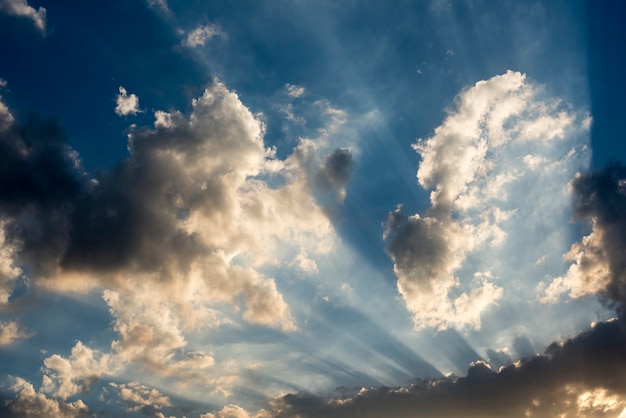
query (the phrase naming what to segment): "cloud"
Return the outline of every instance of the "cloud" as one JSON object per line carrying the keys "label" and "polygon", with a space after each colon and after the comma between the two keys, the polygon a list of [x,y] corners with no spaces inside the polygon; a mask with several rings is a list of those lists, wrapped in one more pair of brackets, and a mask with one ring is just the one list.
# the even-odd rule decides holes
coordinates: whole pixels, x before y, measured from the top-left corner
{"label": "cloud", "polygon": [[326,192],[335,195],[345,188],[352,155],[345,149],[329,151],[331,141],[302,140],[291,155],[282,161],[263,142],[264,124],[243,105],[237,96],[217,80],[192,102],[191,113],[157,111],[153,127],[133,128],[129,135],[129,156],[109,171],[100,171],[93,177],[83,171],[77,154],[67,145],[57,124],[32,117],[21,127],[7,111],[2,114],[8,125],[0,132],[1,192],[0,213],[3,229],[2,266],[5,300],[9,301],[15,276],[26,270],[33,290],[63,292],[101,291],[113,317],[112,324],[117,335],[108,352],[95,351],[78,342],[68,359],[56,354],[44,360],[47,392],[64,399],[81,391],[103,375],[114,376],[130,366],[159,378],[216,389],[223,381],[210,375],[215,362],[211,353],[189,347],[188,335],[234,320],[288,332],[298,329],[277,281],[265,272],[278,265],[314,269],[316,256],[327,254],[335,244],[335,233],[323,206],[314,196],[323,177]]}
{"label": "cloud", "polygon": [[82,342],[78,341],[71,351],[70,358],[65,358],[56,354],[49,357],[44,360],[45,371],[44,378],[43,391],[51,394],[63,400],[81,392],[88,390],[92,383],[98,380],[104,375],[110,372],[110,356],[91,349],[85,346]]}
{"label": "cloud", "polygon": [[149,6],[154,8],[158,8],[162,10],[163,12],[167,13],[171,12],[168,6],[167,0],[147,0]]}
{"label": "cloud", "polygon": [[250,415],[249,413],[239,406],[230,404],[232,405],[227,405],[215,413],[211,413],[201,414],[199,418],[271,418],[271,415],[268,411],[262,410],[257,411],[254,415]]}
{"label": "cloud", "polygon": [[223,34],[217,26],[213,25],[201,25],[196,28],[188,33],[187,37],[182,42],[183,45],[191,48],[199,46],[204,46],[206,42],[210,40],[214,37]]}
{"label": "cloud", "polygon": [[171,406],[169,398],[155,389],[151,389],[137,382],[129,382],[131,383],[122,384],[110,383],[109,385],[119,391],[119,395],[122,400],[131,405],[127,410],[129,412],[134,412],[141,411],[148,415],[155,415],[157,411],[165,407]]}
{"label": "cloud", "polygon": [[[328,399],[306,394],[284,396],[275,400],[273,413],[275,417],[299,416],[303,418],[356,416],[367,417],[391,416],[396,417],[413,417],[418,410],[423,416],[481,418],[509,416],[514,417],[537,417],[560,416],[594,417],[621,416],[626,410],[626,387],[622,377],[626,369],[626,362],[623,354],[626,348],[626,330],[621,320],[602,323],[572,339],[549,346],[544,355],[524,359],[495,371],[488,364],[481,361],[472,363],[465,377],[448,377],[431,380],[419,380],[407,387],[363,388],[347,398]],[[487,393],[490,400],[484,400]]]}
{"label": "cloud", "polygon": [[35,391],[33,385],[21,378],[16,378],[14,383],[10,389],[16,393],[14,398],[7,402],[6,412],[8,417],[38,417],[61,418],[69,418],[73,417],[86,416],[89,411],[87,405],[81,400],[66,403],[53,399],[48,398],[45,394]]}
{"label": "cloud", "polygon": [[[529,81],[521,73],[509,71],[463,90],[456,98],[455,107],[431,137],[417,143],[412,147],[421,157],[417,177],[420,185],[430,191],[431,206],[425,214],[405,215],[399,205],[386,219],[384,236],[398,281],[398,289],[414,319],[416,329],[432,326],[442,329],[452,326],[480,328],[482,314],[498,302],[506,290],[502,281],[519,265],[519,273],[533,277],[537,272],[527,270],[543,254],[525,243],[522,237],[537,234],[536,239],[551,244],[540,249],[544,251],[563,248],[569,196],[566,186],[576,171],[585,165],[588,159],[585,150],[586,134],[589,124],[588,116],[572,110],[557,100],[545,97],[540,87]],[[547,223],[553,231],[548,240],[540,226]],[[544,215],[538,218],[535,214],[539,209]],[[500,260],[509,260],[506,267]]]}
{"label": "cloud", "polygon": [[30,6],[26,0],[0,0],[0,12],[2,12],[13,16],[26,17],[32,20],[36,28],[40,30],[43,34],[45,32],[46,20],[46,9],[40,6],[37,10]]}
{"label": "cloud", "polygon": [[577,175],[571,185],[575,201],[575,212],[579,219],[591,225],[591,232],[572,246],[570,251],[564,257],[573,262],[565,275],[556,278],[546,288],[544,284],[540,289],[545,288],[545,301],[556,301],[561,294],[566,293],[572,298],[577,298],[587,294],[601,293],[612,307],[616,308],[622,316],[626,305],[626,262],[623,257],[626,250],[626,168],[618,163],[614,163],[598,171]]}
{"label": "cloud", "polygon": [[14,321],[9,321],[7,322],[0,322],[0,346],[9,345],[16,341],[20,339],[30,338],[33,334],[25,330],[21,325]]}
{"label": "cloud", "polygon": [[139,100],[136,94],[128,94],[126,88],[119,86],[119,93],[116,99],[115,113],[120,116],[125,116],[130,114],[135,115],[141,111],[139,108]]}
{"label": "cloud", "polygon": [[305,88],[301,86],[290,84],[286,84],[285,87],[287,91],[288,96],[295,98],[301,97],[305,92]]}

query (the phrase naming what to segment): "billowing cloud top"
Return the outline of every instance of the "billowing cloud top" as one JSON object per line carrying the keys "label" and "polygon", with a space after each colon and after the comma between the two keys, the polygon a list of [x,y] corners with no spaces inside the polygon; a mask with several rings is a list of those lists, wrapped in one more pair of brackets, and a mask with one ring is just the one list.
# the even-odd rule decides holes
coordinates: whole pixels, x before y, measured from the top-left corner
{"label": "billowing cloud top", "polygon": [[[413,148],[421,157],[417,178],[421,186],[432,191],[430,195],[431,206],[426,216],[403,214],[400,208],[390,213],[386,223],[385,237],[398,279],[398,288],[414,318],[416,328],[459,326],[480,327],[482,313],[501,299],[505,290],[498,279],[507,279],[511,271],[498,264],[512,245],[518,251],[525,246],[511,244],[529,238],[519,236],[520,232],[533,235],[534,222],[549,223],[555,231],[562,227],[563,214],[569,206],[568,190],[563,186],[587,163],[585,134],[589,126],[588,116],[575,113],[557,100],[545,98],[540,88],[518,72],[509,72],[478,83],[459,94],[456,99],[456,107],[428,139],[419,141]],[[531,266],[543,255],[530,248],[523,264]],[[548,215],[539,220],[533,214],[537,209]]]}
{"label": "billowing cloud top", "polygon": [[[0,140],[3,174],[0,184],[3,243],[2,276],[3,304],[12,306],[11,297],[21,267],[26,266],[36,287],[57,292],[84,292],[99,289],[110,309],[119,338],[113,341],[109,352],[101,353],[78,342],[67,359],[55,354],[45,360],[44,392],[63,400],[76,394],[90,382],[105,375],[113,376],[131,364],[162,376],[216,388],[216,382],[207,370],[216,363],[210,353],[186,350],[188,332],[220,324],[210,305],[229,307],[223,313],[253,324],[289,331],[297,330],[288,306],[274,280],[263,273],[264,266],[302,264],[296,260],[331,250],[335,239],[330,221],[311,193],[315,190],[341,194],[346,184],[352,157],[346,148],[330,152],[310,139],[285,160],[280,160],[263,143],[264,125],[218,80],[193,101],[191,115],[156,111],[154,128],[134,128],[129,135],[129,156],[110,171],[91,178],[81,171],[76,153],[65,143],[61,131],[54,123],[31,119],[24,128],[18,126],[5,106]],[[2,329],[2,343],[8,343],[27,334],[16,323],[6,323]],[[120,388],[122,398],[141,405],[146,388],[130,386]],[[31,396],[31,387],[18,382],[20,396]]]}

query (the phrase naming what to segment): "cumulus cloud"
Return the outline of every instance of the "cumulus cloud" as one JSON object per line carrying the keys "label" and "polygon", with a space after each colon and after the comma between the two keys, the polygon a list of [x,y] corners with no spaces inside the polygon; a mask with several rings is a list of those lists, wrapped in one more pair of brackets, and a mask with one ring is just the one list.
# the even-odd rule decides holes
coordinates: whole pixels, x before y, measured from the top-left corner
{"label": "cumulus cloud", "polygon": [[7,322],[0,322],[0,346],[9,345],[18,340],[23,339],[29,338],[33,335],[25,330],[21,325],[14,321],[9,321]]}
{"label": "cumulus cloud", "polygon": [[119,93],[116,99],[115,113],[120,116],[125,116],[130,114],[135,115],[141,111],[139,108],[139,100],[136,94],[129,94],[125,88],[120,86],[119,89]]}
{"label": "cumulus cloud", "polygon": [[42,388],[44,392],[52,394],[60,399],[65,400],[69,397],[84,391],[88,390],[92,383],[98,380],[105,374],[110,372],[110,365],[109,367],[110,356],[91,349],[85,346],[82,342],[78,341],[71,351],[69,358],[65,358],[57,354],[52,355],[44,360],[45,372]]}
{"label": "cumulus cloud", "polygon": [[6,413],[2,416],[13,417],[38,417],[61,418],[68,418],[86,416],[89,411],[87,405],[81,400],[65,403],[58,400],[49,398],[43,393],[36,391],[31,383],[21,378],[16,378],[11,390],[16,393],[15,397],[6,403]]}
{"label": "cumulus cloud", "polygon": [[24,17],[28,18],[33,21],[35,27],[41,31],[42,33],[45,32],[46,20],[46,10],[43,6],[36,9],[29,5],[26,0],[0,0],[0,12],[2,12],[13,16]]}
{"label": "cumulus cloud", "polygon": [[573,262],[565,275],[556,278],[546,287],[543,283],[540,289],[545,289],[544,301],[556,301],[561,294],[566,293],[572,298],[577,298],[587,294],[601,293],[609,303],[623,315],[626,299],[626,262],[624,256],[626,249],[626,168],[617,162],[598,171],[578,175],[571,184],[574,196],[575,212],[579,219],[591,225],[591,232],[572,246],[569,252],[565,254],[565,258]]}
{"label": "cumulus cloud", "polygon": [[109,385],[117,390],[121,399],[130,405],[127,409],[128,412],[134,412],[141,411],[148,415],[155,415],[156,412],[164,407],[169,407],[171,404],[169,398],[153,388],[149,388],[137,382],[131,382],[126,384],[122,384],[110,383]]}
{"label": "cumulus cloud", "polygon": [[[523,73],[509,72],[477,83],[459,94],[456,99],[456,106],[431,137],[417,143],[412,147],[422,158],[416,175],[420,185],[430,191],[431,208],[424,214],[405,215],[400,206],[390,213],[385,224],[384,238],[398,279],[398,288],[409,310],[413,313],[416,328],[460,326],[480,327],[482,313],[498,302],[505,290],[500,281],[518,262],[521,267],[531,265],[543,255],[531,247],[516,255],[507,254],[513,248],[528,247],[522,241],[512,245],[513,240],[521,241],[521,231],[531,235],[540,224],[550,224],[552,241],[548,240],[553,248],[563,246],[563,223],[567,219],[568,195],[566,185],[577,170],[586,164],[585,146],[588,117],[573,111],[557,100],[544,97],[540,87],[527,80]],[[505,258],[511,261],[507,270],[498,262]],[[541,220],[533,215],[539,207],[545,215]]]}
{"label": "cumulus cloud", "polygon": [[217,26],[208,24],[210,25],[203,25],[199,26],[187,34],[187,36],[182,43],[183,45],[191,48],[205,45],[207,41],[211,40],[214,37],[222,34],[221,30]]}
{"label": "cumulus cloud", "polygon": [[218,381],[209,375],[215,361],[211,353],[188,348],[187,333],[235,320],[288,332],[298,329],[276,280],[263,272],[276,265],[315,269],[314,257],[330,252],[336,239],[325,208],[316,196],[323,178],[325,193],[340,194],[347,182],[352,159],[348,150],[331,151],[307,138],[284,161],[276,158],[274,149],[264,147],[264,124],[243,105],[237,96],[217,80],[192,102],[191,113],[156,111],[154,127],[135,128],[129,133],[129,156],[109,171],[100,171],[93,179],[82,170],[77,154],[67,145],[57,124],[33,118],[20,127],[6,109],[2,114],[7,125],[0,132],[0,194],[0,214],[3,236],[0,264],[6,301],[10,299],[14,277],[22,273],[19,267],[24,266],[35,289],[62,292],[101,291],[113,317],[112,323],[117,336],[106,354],[77,343],[68,359],[57,354],[45,359],[45,391],[63,400],[85,389],[102,375],[113,375],[131,364],[164,378],[209,386]]}
{"label": "cumulus cloud", "polygon": [[[409,386],[401,387],[364,388],[350,396],[333,399],[325,399],[312,395],[286,395],[274,401],[274,417],[298,416],[303,418],[356,416],[369,417],[391,416],[396,417],[414,417],[417,410],[422,416],[483,418],[494,417],[537,417],[570,416],[593,418],[622,416],[626,410],[626,387],[622,377],[626,369],[624,354],[626,347],[626,330],[622,321],[614,320],[598,324],[593,328],[572,339],[550,345],[543,355],[524,359],[496,371],[487,363],[480,361],[471,364],[467,376],[458,378],[453,376],[432,380],[420,380]],[[485,401],[485,394],[489,394],[489,400]]]}

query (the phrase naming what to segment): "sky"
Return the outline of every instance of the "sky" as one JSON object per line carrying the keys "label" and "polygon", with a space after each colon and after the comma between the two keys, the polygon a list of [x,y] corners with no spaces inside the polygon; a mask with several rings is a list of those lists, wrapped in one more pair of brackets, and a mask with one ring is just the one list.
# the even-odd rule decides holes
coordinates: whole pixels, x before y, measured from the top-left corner
{"label": "sky", "polygon": [[116,0],[111,2],[0,0],[0,417],[168,417],[207,418],[356,417],[626,417],[626,143],[623,139],[626,50],[626,3],[618,0],[377,1],[357,0]]}

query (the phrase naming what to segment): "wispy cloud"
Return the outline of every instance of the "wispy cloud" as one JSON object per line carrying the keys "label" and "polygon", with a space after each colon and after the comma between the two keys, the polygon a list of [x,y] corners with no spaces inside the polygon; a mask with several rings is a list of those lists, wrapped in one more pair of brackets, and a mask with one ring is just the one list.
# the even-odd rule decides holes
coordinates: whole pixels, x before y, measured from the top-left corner
{"label": "wispy cloud", "polygon": [[186,46],[191,48],[205,45],[207,41],[211,40],[214,37],[223,34],[217,26],[208,24],[210,25],[203,25],[199,26],[188,33],[186,38],[181,42]]}

